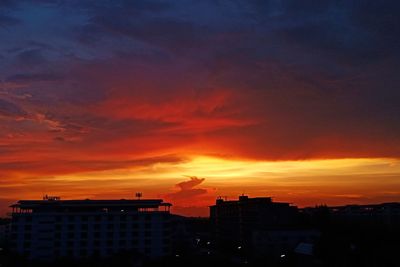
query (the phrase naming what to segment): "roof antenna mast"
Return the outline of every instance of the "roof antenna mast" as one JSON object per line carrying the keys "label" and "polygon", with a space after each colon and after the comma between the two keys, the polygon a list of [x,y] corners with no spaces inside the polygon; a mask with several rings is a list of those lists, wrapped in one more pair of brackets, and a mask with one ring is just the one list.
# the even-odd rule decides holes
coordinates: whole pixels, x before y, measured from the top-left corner
{"label": "roof antenna mast", "polygon": [[139,200],[140,200],[143,194],[141,193],[143,192],[139,192],[135,193],[136,198]]}

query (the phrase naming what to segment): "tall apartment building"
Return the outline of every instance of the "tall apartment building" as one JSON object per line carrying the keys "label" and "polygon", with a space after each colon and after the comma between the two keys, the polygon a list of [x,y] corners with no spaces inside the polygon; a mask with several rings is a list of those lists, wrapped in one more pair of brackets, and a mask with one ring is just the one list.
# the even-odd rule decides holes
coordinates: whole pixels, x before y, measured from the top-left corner
{"label": "tall apartment building", "polygon": [[218,246],[231,247],[235,247],[245,249],[252,247],[254,232],[259,231],[285,229],[296,223],[297,207],[292,206],[288,203],[274,202],[268,197],[260,197],[252,198],[242,195],[238,200],[228,201],[221,198],[217,199],[216,204],[210,207],[210,218],[215,230],[214,236]]}
{"label": "tall apartment building", "polygon": [[21,200],[12,206],[11,239],[13,248],[17,253],[25,255],[30,259],[49,260],[61,257],[69,257],[80,258],[92,256],[106,257],[122,251],[130,251],[134,253],[139,253],[152,258],[162,257],[171,253],[171,223],[170,204],[158,199],[134,200],[61,200],[57,197],[47,197],[42,200]]}

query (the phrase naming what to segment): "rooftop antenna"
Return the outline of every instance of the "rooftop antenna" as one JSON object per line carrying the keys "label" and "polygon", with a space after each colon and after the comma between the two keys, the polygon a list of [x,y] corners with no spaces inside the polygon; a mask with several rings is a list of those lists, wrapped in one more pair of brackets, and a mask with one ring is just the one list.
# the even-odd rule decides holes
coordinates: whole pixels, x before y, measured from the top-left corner
{"label": "rooftop antenna", "polygon": [[52,201],[57,201],[61,199],[60,197],[56,196],[50,196],[47,194],[46,193],[43,197],[43,200]]}
{"label": "rooftop antenna", "polygon": [[140,200],[143,194],[140,192],[136,192],[135,195],[138,200]]}

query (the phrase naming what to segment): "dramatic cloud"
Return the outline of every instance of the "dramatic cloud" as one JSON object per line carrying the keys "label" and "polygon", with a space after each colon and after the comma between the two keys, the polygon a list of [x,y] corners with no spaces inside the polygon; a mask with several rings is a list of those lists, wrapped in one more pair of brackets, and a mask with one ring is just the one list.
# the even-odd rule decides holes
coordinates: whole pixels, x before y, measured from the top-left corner
{"label": "dramatic cloud", "polygon": [[167,201],[174,202],[173,211],[187,216],[208,216],[208,205],[210,205],[216,197],[214,192],[210,189],[202,188],[197,188],[197,186],[204,182],[206,178],[199,178],[195,176],[188,176],[189,180],[181,182],[176,184],[176,186],[180,190],[173,193],[167,194],[163,196]]}
{"label": "dramatic cloud", "polygon": [[191,175],[190,180],[178,183],[176,186],[179,188],[179,191],[166,195],[167,198],[172,200],[175,201],[180,201],[185,200],[186,203],[190,198],[192,201],[197,197],[208,193],[207,189],[197,188],[193,188],[200,184],[206,179],[202,178],[197,178],[196,176],[192,176]]}

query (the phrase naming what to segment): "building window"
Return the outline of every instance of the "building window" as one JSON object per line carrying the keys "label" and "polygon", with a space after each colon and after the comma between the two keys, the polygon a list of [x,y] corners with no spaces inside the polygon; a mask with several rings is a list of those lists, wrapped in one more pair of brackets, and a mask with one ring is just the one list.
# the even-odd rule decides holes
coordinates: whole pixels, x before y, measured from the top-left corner
{"label": "building window", "polygon": [[60,256],[60,252],[57,248],[55,251],[54,249],[54,253],[55,257],[59,257]]}
{"label": "building window", "polygon": [[88,252],[87,254],[87,250],[83,249],[81,250],[80,251],[80,256],[84,257],[87,256]]}
{"label": "building window", "polygon": [[24,249],[26,249],[30,248],[31,244],[30,242],[26,241],[25,241],[23,245],[24,247]]}
{"label": "building window", "polygon": [[123,232],[120,232],[120,237],[124,237],[128,235],[127,234],[124,230]]}
{"label": "building window", "polygon": [[168,246],[164,246],[163,249],[164,253],[167,254],[169,253],[170,249]]}

